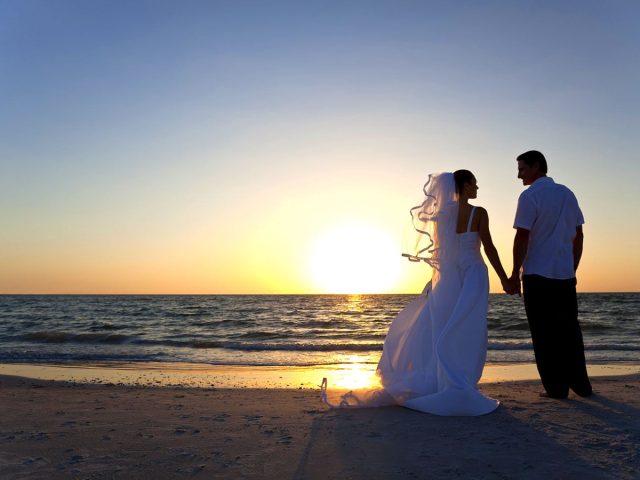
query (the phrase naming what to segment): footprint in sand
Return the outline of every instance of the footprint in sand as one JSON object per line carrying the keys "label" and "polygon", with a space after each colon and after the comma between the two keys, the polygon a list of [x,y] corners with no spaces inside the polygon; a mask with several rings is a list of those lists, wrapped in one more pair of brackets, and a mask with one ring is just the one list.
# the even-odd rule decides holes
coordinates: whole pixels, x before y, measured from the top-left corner
{"label": "footprint in sand", "polygon": [[260,419],[261,417],[262,419],[262,415],[244,415],[243,418],[248,421],[255,421]]}
{"label": "footprint in sand", "polygon": [[67,465],[75,464],[80,463],[83,461],[84,461],[84,457],[81,455],[74,455],[67,461]]}

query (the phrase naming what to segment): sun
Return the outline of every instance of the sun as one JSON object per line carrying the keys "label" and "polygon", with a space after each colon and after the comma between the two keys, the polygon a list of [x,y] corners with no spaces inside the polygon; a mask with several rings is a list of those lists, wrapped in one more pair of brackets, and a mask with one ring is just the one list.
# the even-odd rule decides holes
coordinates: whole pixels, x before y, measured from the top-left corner
{"label": "sun", "polygon": [[324,293],[387,293],[397,283],[401,269],[400,248],[391,236],[381,228],[366,224],[350,224],[336,226],[328,230],[316,239],[311,248],[309,259],[309,268],[314,284]]}

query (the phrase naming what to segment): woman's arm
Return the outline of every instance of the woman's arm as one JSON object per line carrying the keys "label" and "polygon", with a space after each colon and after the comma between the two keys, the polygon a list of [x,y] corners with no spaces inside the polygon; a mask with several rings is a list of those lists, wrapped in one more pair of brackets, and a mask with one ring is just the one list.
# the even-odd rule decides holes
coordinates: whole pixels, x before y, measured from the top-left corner
{"label": "woman's arm", "polygon": [[490,234],[488,213],[484,208],[478,207],[477,212],[479,215],[479,235],[486,255],[489,261],[496,272],[506,292],[511,289],[508,277],[501,263],[498,252],[494,245]]}

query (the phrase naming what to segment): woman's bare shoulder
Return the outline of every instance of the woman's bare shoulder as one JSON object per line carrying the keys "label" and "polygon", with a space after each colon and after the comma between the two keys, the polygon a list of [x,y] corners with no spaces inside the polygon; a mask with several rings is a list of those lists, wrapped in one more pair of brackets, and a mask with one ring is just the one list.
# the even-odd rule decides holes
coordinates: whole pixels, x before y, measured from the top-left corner
{"label": "woman's bare shoulder", "polygon": [[488,216],[488,212],[487,211],[484,207],[478,206],[476,208],[476,215],[480,215],[486,217]]}

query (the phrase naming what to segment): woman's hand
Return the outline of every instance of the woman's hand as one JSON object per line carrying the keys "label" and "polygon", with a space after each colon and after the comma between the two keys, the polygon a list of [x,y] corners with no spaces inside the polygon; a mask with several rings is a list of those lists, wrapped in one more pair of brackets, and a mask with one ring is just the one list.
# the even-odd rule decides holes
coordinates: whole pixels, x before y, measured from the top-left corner
{"label": "woman's hand", "polygon": [[501,282],[503,288],[506,294],[513,295],[517,294],[521,296],[521,284],[519,279],[517,276],[513,276],[510,278],[504,278]]}

